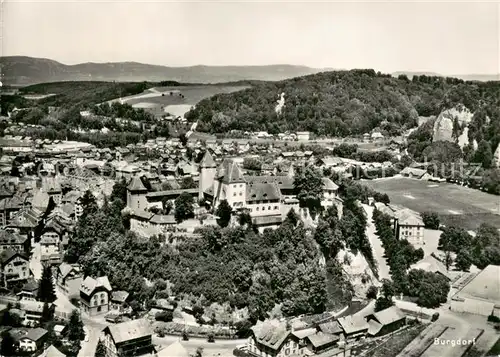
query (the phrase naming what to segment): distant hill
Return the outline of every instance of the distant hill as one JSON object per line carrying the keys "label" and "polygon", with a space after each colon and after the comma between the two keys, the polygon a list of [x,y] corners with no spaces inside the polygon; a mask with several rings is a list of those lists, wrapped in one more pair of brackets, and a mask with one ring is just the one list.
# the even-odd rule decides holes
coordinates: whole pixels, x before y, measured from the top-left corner
{"label": "distant hill", "polygon": [[418,72],[402,71],[392,73],[393,76],[396,77],[402,74],[406,75],[410,79],[414,76],[423,76],[421,75],[430,76],[450,77],[462,79],[468,81],[483,81],[481,82],[490,81],[496,81],[500,80],[500,74],[462,74],[450,75],[446,76],[438,73],[432,72]]}
{"label": "distant hill", "polygon": [[0,57],[0,70],[2,74],[2,83],[9,85],[25,85],[48,82],[67,81],[83,81],[87,80],[98,81],[152,81],[171,80],[186,83],[211,83],[232,82],[244,80],[257,80],[274,81],[321,72],[326,69],[317,69],[304,66],[286,65],[248,66],[207,66],[171,67],[131,62],[103,63],[84,63],[73,65],[68,65],[48,59],[18,56]]}

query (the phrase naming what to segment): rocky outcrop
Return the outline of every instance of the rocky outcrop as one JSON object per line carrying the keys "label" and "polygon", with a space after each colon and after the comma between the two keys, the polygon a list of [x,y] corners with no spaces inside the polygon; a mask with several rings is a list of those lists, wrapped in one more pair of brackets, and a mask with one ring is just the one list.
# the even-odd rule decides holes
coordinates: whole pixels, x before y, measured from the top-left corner
{"label": "rocky outcrop", "polygon": [[492,166],[499,168],[500,168],[500,142],[494,154],[493,163],[492,161]]}
{"label": "rocky outcrop", "polygon": [[[461,148],[465,147],[469,142],[468,133],[468,124],[472,121],[473,113],[461,104],[456,107],[442,111],[435,121],[433,129],[433,142],[440,141],[444,141],[457,142]],[[454,127],[454,125],[459,125],[459,128]]]}
{"label": "rocky outcrop", "polygon": [[368,288],[372,285],[379,286],[379,281],[375,276],[364,256],[359,251],[355,254],[349,250],[340,250],[336,258],[342,265],[345,275],[350,282],[354,289],[354,297],[365,298]]}

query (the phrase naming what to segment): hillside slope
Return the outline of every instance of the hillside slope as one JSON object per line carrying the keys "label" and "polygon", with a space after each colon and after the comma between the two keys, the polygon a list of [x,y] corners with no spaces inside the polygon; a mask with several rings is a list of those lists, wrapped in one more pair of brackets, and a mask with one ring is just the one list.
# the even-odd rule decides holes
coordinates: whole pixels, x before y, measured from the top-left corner
{"label": "hillside slope", "polygon": [[170,67],[131,62],[105,63],[84,63],[73,65],[67,65],[48,59],[17,56],[0,57],[0,70],[3,75],[3,82],[12,85],[24,85],[47,82],[64,81],[100,80],[105,81],[153,81],[170,80],[188,83],[212,83],[229,82],[243,80],[280,80],[319,72],[323,70],[304,66],[282,65],[254,66],[208,66]]}
{"label": "hillside slope", "polygon": [[[343,137],[354,134],[363,134],[376,129],[390,135],[400,134],[404,130],[416,126],[419,116],[437,116],[443,110],[462,103],[474,113],[479,106],[487,110],[493,122],[499,119],[498,110],[500,82],[465,82],[461,79],[423,76],[415,76],[410,80],[377,73],[373,70],[352,70],[320,73],[282,81],[256,84],[252,88],[235,93],[218,95],[201,101],[188,115],[188,119],[200,121],[199,129],[211,132],[227,132],[231,130],[253,131],[266,130],[274,134],[287,131],[306,130],[322,135]],[[278,104],[278,100],[284,92],[284,106]]]}

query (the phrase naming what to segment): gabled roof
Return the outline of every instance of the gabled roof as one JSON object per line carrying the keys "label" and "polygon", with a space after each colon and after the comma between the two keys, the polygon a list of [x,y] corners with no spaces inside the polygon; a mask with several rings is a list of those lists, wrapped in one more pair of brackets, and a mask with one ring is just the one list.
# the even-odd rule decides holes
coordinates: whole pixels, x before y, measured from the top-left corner
{"label": "gabled roof", "polygon": [[281,196],[279,189],[276,184],[272,183],[258,183],[254,184],[246,184],[246,201],[249,202],[268,200],[279,200]]}
{"label": "gabled roof", "polygon": [[414,226],[418,226],[423,227],[424,225],[423,221],[419,214],[416,212],[412,211],[408,209],[404,209],[395,212],[395,215],[398,220],[398,224],[401,225]]}
{"label": "gabled roof", "polygon": [[21,245],[25,243],[28,239],[26,236],[22,236],[19,234],[15,232],[11,232],[3,230],[0,230],[0,245]]}
{"label": "gabled roof", "polygon": [[172,344],[161,350],[157,352],[157,357],[190,357],[190,355],[186,349],[182,345],[180,341],[177,341]]}
{"label": "gabled roof", "polygon": [[87,295],[91,295],[94,290],[99,287],[103,287],[109,292],[113,291],[112,290],[111,286],[107,277],[108,276],[100,277],[96,279],[93,278],[88,276],[85,279],[82,283],[81,288],[80,286],[80,291],[86,294]]}
{"label": "gabled roof", "polygon": [[0,254],[0,261],[2,265],[5,265],[6,264],[13,259],[13,258],[18,256],[21,257],[27,261],[28,259],[26,256],[10,248],[3,250]]}
{"label": "gabled roof", "polygon": [[363,330],[367,330],[369,326],[365,319],[361,316],[354,315],[350,315],[348,316],[342,317],[338,319],[338,321],[340,325],[343,329],[346,334],[350,334],[363,331]]}
{"label": "gabled roof", "polygon": [[132,191],[141,191],[146,192],[147,190],[142,181],[138,176],[134,176],[131,180],[128,186],[127,185],[127,190]]}
{"label": "gabled roof", "polygon": [[306,337],[316,349],[317,348],[336,342],[341,338],[337,335],[329,334],[330,333],[317,332],[317,333],[310,335]]}
{"label": "gabled roof", "polygon": [[41,355],[40,357],[66,357],[66,355],[61,352],[55,347],[52,345],[50,345]]}
{"label": "gabled roof", "polygon": [[411,266],[411,269],[420,269],[428,272],[439,273],[448,278],[448,272],[445,265],[440,261],[435,258],[431,255],[428,255],[418,262]]}
{"label": "gabled roof", "polygon": [[392,323],[406,318],[406,316],[399,308],[395,306],[392,306],[388,308],[377,312],[373,314],[373,315],[378,322],[383,325],[387,325]]}
{"label": "gabled roof", "polygon": [[339,334],[343,332],[342,328],[338,321],[332,321],[324,323],[323,323],[319,325],[319,330],[325,333],[334,334]]}
{"label": "gabled roof", "polygon": [[200,168],[216,168],[216,164],[212,156],[209,151],[210,150],[207,150],[204,155],[200,163]]}
{"label": "gabled roof", "polygon": [[323,189],[330,190],[338,190],[338,185],[333,182],[330,178],[324,177],[322,179],[323,185]]}
{"label": "gabled roof", "polygon": [[80,272],[79,268],[78,268],[66,263],[61,263],[58,268],[59,273],[62,277],[63,279],[66,278],[74,269],[74,271],[79,273]]}
{"label": "gabled roof", "polygon": [[291,333],[291,331],[287,330],[285,324],[278,321],[271,320],[254,326],[252,328],[256,342],[265,346],[275,351],[278,350]]}
{"label": "gabled roof", "polygon": [[129,296],[129,293],[126,291],[113,291],[111,295],[111,300],[113,301],[122,302],[122,303],[126,301]]}
{"label": "gabled roof", "polygon": [[48,332],[48,331],[42,328],[33,328],[28,330],[27,329],[27,334],[22,338],[27,338],[35,342],[36,342],[46,335]]}
{"label": "gabled roof", "polygon": [[111,335],[116,345],[117,344],[122,343],[128,341],[152,335],[152,332],[148,321],[144,319],[137,319],[117,324],[108,326],[105,330],[107,329]]}

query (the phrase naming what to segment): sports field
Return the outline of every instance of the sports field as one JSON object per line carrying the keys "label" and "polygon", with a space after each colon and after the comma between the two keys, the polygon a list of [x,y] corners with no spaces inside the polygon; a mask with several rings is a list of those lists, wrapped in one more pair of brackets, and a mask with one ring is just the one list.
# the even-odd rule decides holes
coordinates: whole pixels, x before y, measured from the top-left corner
{"label": "sports field", "polygon": [[488,194],[481,191],[453,184],[445,183],[437,183],[406,178],[398,177],[386,178],[377,180],[363,181],[363,183],[382,193],[387,193],[391,199],[391,203],[407,207],[418,212],[431,211],[437,212],[440,216],[442,224],[459,226],[469,230],[475,230],[481,223],[486,222],[500,228],[500,196]]}

